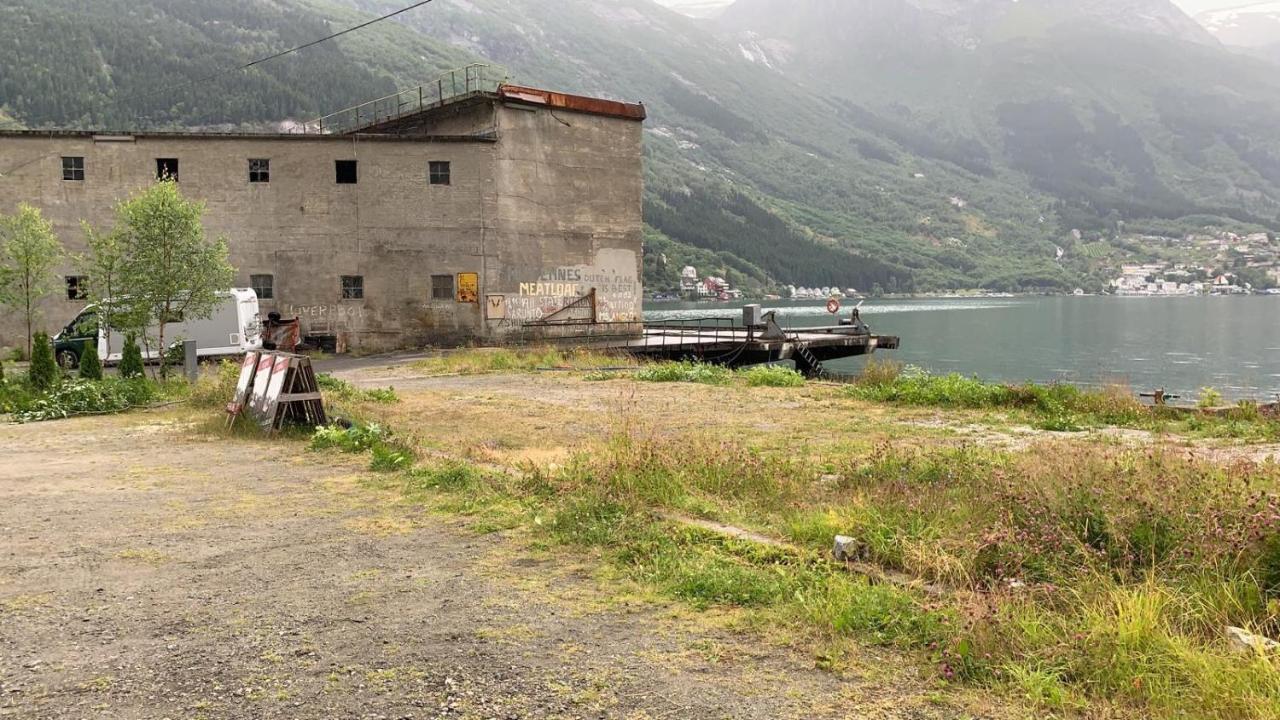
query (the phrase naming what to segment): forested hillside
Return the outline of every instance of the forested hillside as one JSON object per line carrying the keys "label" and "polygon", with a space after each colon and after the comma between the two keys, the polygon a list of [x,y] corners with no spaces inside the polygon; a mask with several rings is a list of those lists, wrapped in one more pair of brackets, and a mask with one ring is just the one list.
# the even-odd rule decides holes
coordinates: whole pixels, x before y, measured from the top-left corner
{"label": "forested hillside", "polygon": [[553,11],[537,0],[440,0],[397,19],[242,74],[207,75],[403,6],[402,0],[59,0],[0,0],[0,125],[252,125],[313,116],[429,79],[444,69],[483,59],[504,65],[518,82],[643,102],[651,114],[646,126],[648,278],[654,290],[672,285],[685,262],[759,290],[781,284],[897,287],[901,291],[977,287],[1004,290],[1098,287],[1089,255],[1077,249],[1126,227],[1177,233],[1211,224],[1229,229],[1280,226],[1280,132],[1272,121],[1280,107],[1280,82],[1258,62],[1229,54],[1165,0],[1026,0],[1015,5],[988,0],[850,0],[742,0],[717,20],[693,20],[647,0],[558,0]]}
{"label": "forested hillside", "polygon": [[324,44],[299,55],[285,57],[247,72],[228,74],[217,71],[317,38],[361,19],[357,13],[335,6],[293,1],[231,0],[0,0],[0,124],[8,114],[33,127],[58,126],[126,127],[253,124],[313,116],[396,90],[403,82],[466,62],[471,56],[392,24],[370,29],[357,39]]}

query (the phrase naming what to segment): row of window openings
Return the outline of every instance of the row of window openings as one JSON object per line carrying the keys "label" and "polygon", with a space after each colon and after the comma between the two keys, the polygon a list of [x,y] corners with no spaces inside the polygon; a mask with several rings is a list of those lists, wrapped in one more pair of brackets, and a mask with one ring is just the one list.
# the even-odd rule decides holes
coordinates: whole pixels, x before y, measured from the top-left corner
{"label": "row of window openings", "polygon": [[[455,281],[453,275],[431,275],[432,300],[453,300],[455,293]],[[260,301],[274,299],[274,274],[255,274],[250,276],[250,285]],[[364,287],[363,276],[341,276],[341,299],[364,299]],[[71,300],[85,300],[87,295],[87,278],[83,276],[65,276],[67,298]]]}
{"label": "row of window openings", "polygon": [[[62,161],[63,177],[64,181],[85,181],[85,158],[77,156],[63,156]],[[358,184],[358,160],[335,160],[335,183],[340,184]],[[428,185],[451,185],[451,163],[447,161],[429,161],[428,166]],[[249,159],[248,164],[248,174],[249,182],[255,184],[270,182],[270,159]],[[179,177],[179,161],[175,158],[156,158],[156,179],[178,181]]]}
{"label": "row of window openings", "polygon": [[[432,300],[453,300],[455,296],[455,282],[454,275],[430,275]],[[341,298],[345,300],[356,300],[364,298],[364,276],[353,275],[351,276],[341,276]],[[274,275],[250,275],[250,286],[255,292],[259,299],[274,299]]]}

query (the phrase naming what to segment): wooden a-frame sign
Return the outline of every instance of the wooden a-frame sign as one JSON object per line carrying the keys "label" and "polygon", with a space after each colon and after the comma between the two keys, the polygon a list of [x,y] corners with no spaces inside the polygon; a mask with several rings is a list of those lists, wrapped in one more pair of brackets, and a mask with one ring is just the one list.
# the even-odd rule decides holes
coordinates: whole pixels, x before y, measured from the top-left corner
{"label": "wooden a-frame sign", "polygon": [[321,395],[310,358],[305,356],[286,353],[254,351],[246,354],[239,375],[234,397],[227,407],[229,428],[241,414],[249,414],[265,431],[272,432],[280,430],[286,421],[316,427],[327,423]]}

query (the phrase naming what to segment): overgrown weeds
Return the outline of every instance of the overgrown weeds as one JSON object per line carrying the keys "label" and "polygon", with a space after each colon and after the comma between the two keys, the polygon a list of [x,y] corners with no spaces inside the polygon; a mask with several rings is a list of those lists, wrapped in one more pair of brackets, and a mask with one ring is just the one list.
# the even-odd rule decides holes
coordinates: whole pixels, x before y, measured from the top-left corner
{"label": "overgrown weeds", "polygon": [[1112,426],[1160,430],[1179,429],[1214,437],[1259,440],[1280,440],[1280,422],[1263,416],[1254,405],[1243,403],[1226,413],[1196,414],[1144,406],[1129,390],[1119,387],[1087,389],[1065,384],[1011,384],[991,383],[957,374],[933,375],[915,368],[906,368],[888,363],[870,364],[844,392],[847,396],[861,400],[902,405],[954,409],[991,409],[1026,413],[1035,427],[1048,431],[1077,432],[1095,427]]}
{"label": "overgrown weeds", "polygon": [[[708,438],[653,440],[639,433],[614,437],[561,468],[506,475],[451,461],[396,474],[405,495],[421,501],[442,493],[458,511],[501,518],[498,527],[524,523],[558,543],[597,550],[628,579],[699,608],[724,605],[749,614],[762,626],[789,628],[838,656],[843,639],[910,648],[943,679],[1002,687],[1044,709],[1066,713],[1098,705],[1151,717],[1274,718],[1280,699],[1280,658],[1233,656],[1222,637],[1229,624],[1272,635],[1280,633],[1280,465],[1242,463],[1227,469],[1175,453],[1050,443],[1015,452],[964,447],[931,451],[882,446],[870,456],[837,463],[838,481],[818,483],[800,460]],[[826,557],[836,533],[856,538],[864,562],[942,587],[941,595],[863,578]],[[681,525],[671,513],[732,519],[785,537],[792,545],[763,545]]]}
{"label": "overgrown weeds", "polygon": [[343,426],[337,424],[316,428],[311,437],[310,446],[312,450],[335,449],[345,453],[354,454],[368,452],[371,458],[370,469],[376,472],[392,472],[410,469],[414,462],[414,454],[411,448],[382,426],[376,423],[358,424]]}
{"label": "overgrown weeds", "polygon": [[719,366],[689,361],[657,363],[643,368],[635,373],[635,379],[644,382],[671,383],[693,383],[711,385],[728,385],[735,375],[729,369]]}
{"label": "overgrown weeds", "polygon": [[318,385],[325,394],[336,400],[346,402],[368,402],[382,404],[394,404],[400,400],[393,387],[361,389],[346,381],[327,374],[321,373],[316,376]]}
{"label": "overgrown weeds", "polygon": [[633,360],[606,353],[574,348],[564,349],[553,347],[514,348],[481,348],[449,352],[414,364],[415,368],[431,375],[467,375],[512,372],[525,372],[550,369],[587,371],[634,364]]}

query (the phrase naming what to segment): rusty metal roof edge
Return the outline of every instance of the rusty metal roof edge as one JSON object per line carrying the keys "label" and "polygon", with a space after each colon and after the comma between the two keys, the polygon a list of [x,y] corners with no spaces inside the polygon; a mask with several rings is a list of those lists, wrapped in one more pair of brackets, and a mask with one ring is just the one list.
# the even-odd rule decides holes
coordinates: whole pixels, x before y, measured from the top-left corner
{"label": "rusty metal roof edge", "polygon": [[647,117],[646,107],[640,103],[630,103],[510,84],[503,84],[498,89],[497,95],[503,101],[584,113],[637,121],[644,121]]}
{"label": "rusty metal roof edge", "polygon": [[353,139],[383,141],[443,142],[470,142],[489,143],[496,142],[497,138],[492,132],[467,135],[401,135],[385,133],[318,134],[313,133],[255,132],[148,131],[57,129],[45,130],[0,130],[0,138],[99,138],[117,141],[139,139],[182,139],[205,140],[235,139],[320,141],[349,141]]}

